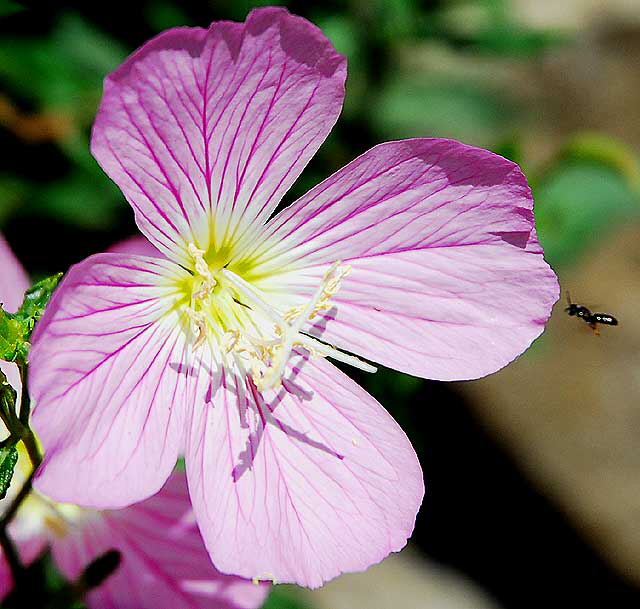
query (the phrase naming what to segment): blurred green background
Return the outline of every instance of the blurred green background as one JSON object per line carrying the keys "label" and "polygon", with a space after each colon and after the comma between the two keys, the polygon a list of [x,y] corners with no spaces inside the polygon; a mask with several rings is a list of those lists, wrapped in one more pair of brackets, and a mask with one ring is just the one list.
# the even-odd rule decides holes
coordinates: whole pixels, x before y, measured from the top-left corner
{"label": "blurred green background", "polygon": [[372,577],[353,576],[310,595],[289,587],[276,587],[268,609],[390,607],[501,607],[580,606],[637,607],[640,596],[640,432],[637,313],[640,219],[640,3],[632,1],[556,0],[344,0],[276,2],[177,0],[102,3],[0,0],[0,136],[4,158],[0,168],[0,229],[34,277],[53,273],[136,232],[130,208],[90,155],[87,141],[104,78],[127,54],[161,30],[178,25],[205,25],[216,19],[242,20],[253,6],[278,3],[316,23],[348,59],[349,73],[344,111],[334,131],[286,199],[288,203],[347,162],[380,141],[410,137],[448,137],[493,150],[521,164],[534,190],[539,235],[548,259],[575,298],[621,316],[621,325],[598,339],[558,311],[546,336],[510,371],[474,385],[427,382],[387,371],[358,379],[395,415],[412,439],[426,472],[427,496],[417,526],[412,554]]}

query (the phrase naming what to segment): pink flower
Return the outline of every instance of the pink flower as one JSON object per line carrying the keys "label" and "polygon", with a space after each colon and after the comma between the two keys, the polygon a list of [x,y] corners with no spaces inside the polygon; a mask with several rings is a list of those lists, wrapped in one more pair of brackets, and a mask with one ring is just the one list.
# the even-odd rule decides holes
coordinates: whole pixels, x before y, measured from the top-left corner
{"label": "pink flower", "polygon": [[[250,609],[261,607],[270,588],[263,583],[256,585],[248,580],[219,573],[212,565],[197,528],[189,500],[185,476],[176,472],[170,476],[162,490],[150,499],[124,509],[100,512],[81,508],[74,505],[56,503],[34,492],[25,500],[10,527],[10,532],[18,543],[22,560],[27,564],[36,559],[46,546],[51,546],[55,566],[71,581],[75,581],[92,560],[112,549],[121,552],[121,563],[114,573],[97,588],[89,592],[86,601],[89,609]],[[4,598],[13,586],[7,563],[0,553],[0,599]]]}
{"label": "pink flower", "polygon": [[[252,609],[262,606],[270,587],[263,583],[256,585],[248,580],[219,573],[212,565],[197,528],[190,503],[184,473],[173,473],[159,493],[143,502],[120,510],[100,512],[81,508],[74,505],[56,503],[34,492],[25,500],[10,527],[10,532],[17,541],[22,559],[28,565],[50,545],[57,568],[73,582],[92,560],[112,549],[121,552],[121,563],[114,573],[97,588],[89,592],[86,601],[89,609]],[[7,563],[0,553],[0,599],[4,598],[13,586]]]}
{"label": "pink flower", "polygon": [[33,422],[47,452],[37,488],[54,498],[90,506],[123,507],[159,490],[181,452],[185,454],[190,493],[197,519],[214,564],[223,572],[316,586],[342,572],[361,570],[406,545],[423,495],[422,475],[415,453],[402,430],[376,401],[328,361],[327,357],[371,371],[375,368],[343,350],[411,374],[436,379],[471,379],[496,371],[520,354],[542,331],[559,289],[535,236],[530,191],[519,167],[499,156],[452,141],[420,139],[386,143],[368,151],[271,219],[276,206],[330,131],[339,114],[344,96],[345,62],[316,27],[280,8],[255,9],[244,24],[219,21],[206,30],[183,28],[167,31],[143,46],[108,78],[92,136],[92,153],[133,206],[139,228],[167,259],[111,253],[93,256],[70,270],[35,332],[29,385],[36,404]]}
{"label": "pink flower", "polygon": [[[34,491],[23,502],[9,528],[24,563],[29,565],[50,545],[57,568],[72,582],[92,560],[112,549],[121,551],[121,563],[116,572],[87,596],[89,609],[253,609],[262,605],[268,592],[268,586],[219,573],[212,565],[199,533],[190,503],[184,474],[175,472],[170,477],[160,492],[150,499],[125,509],[99,512],[67,504],[59,504]],[[8,310],[16,310],[29,283],[26,274],[0,234],[0,299]],[[27,454],[21,454],[9,494],[0,504],[0,514],[4,511],[26,478]],[[0,549],[0,601],[14,587],[8,565]]]}

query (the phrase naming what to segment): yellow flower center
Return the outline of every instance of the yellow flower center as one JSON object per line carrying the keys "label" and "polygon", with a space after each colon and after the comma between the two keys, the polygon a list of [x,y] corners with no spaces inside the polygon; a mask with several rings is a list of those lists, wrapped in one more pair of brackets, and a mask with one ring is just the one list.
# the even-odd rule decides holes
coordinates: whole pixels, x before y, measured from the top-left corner
{"label": "yellow flower center", "polygon": [[242,272],[224,262],[221,255],[210,256],[191,242],[187,249],[193,261],[192,276],[185,286],[184,320],[192,336],[192,349],[198,349],[207,343],[218,351],[221,357],[231,360],[251,377],[259,391],[279,387],[293,349],[303,348],[313,357],[330,357],[370,372],[376,372],[374,367],[306,334],[303,329],[306,323],[333,306],[331,299],[338,291],[342,282],[349,274],[351,267],[335,262],[326,272],[311,298],[304,304],[280,310],[269,294],[241,276],[250,277],[251,265],[245,264]]}

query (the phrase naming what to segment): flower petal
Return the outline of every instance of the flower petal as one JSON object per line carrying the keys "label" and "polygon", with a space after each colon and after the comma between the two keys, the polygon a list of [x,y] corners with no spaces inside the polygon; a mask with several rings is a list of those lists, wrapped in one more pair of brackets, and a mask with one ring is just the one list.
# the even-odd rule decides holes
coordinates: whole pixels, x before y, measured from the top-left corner
{"label": "flower petal", "polygon": [[559,293],[555,274],[545,262],[534,232],[533,202],[526,180],[516,165],[492,153],[447,140],[416,139],[379,145],[347,165],[277,216],[268,226],[258,254],[264,262],[255,272],[267,275],[282,269],[293,269],[278,279],[281,294],[296,293],[301,303],[315,290],[328,264],[341,259],[353,269],[332,301],[336,306],[321,317],[309,332],[329,342],[380,363],[418,376],[446,380],[476,378],[498,370],[519,355],[541,332]]}
{"label": "flower petal", "polygon": [[30,359],[29,387],[35,403],[33,425],[45,450],[45,459],[37,477],[36,488],[51,498],[86,506],[119,507],[147,497],[160,488],[173,468],[183,439],[183,404],[190,394],[192,382],[183,363],[186,349],[183,332],[170,312],[174,276],[187,276],[187,272],[166,260],[121,254],[98,254],[73,267],[56,291],[34,333]]}
{"label": "flower petal", "polygon": [[344,96],[345,61],[315,26],[279,7],[252,10],[245,23],[214,22],[207,31],[199,28],[177,28],[163,33],[140,48],[117,70],[106,79],[104,95],[93,130],[92,152],[105,171],[120,187],[134,208],[139,228],[164,254],[183,263],[189,261],[186,245],[191,241],[206,250],[213,238],[219,247],[235,234],[244,233],[254,220],[265,220],[326,137],[338,117]]}
{"label": "flower petal", "polygon": [[212,565],[197,527],[189,499],[185,475],[175,472],[161,491],[148,500],[121,510],[104,512],[99,516],[89,518],[68,536],[55,539],[52,548],[55,562],[65,576],[72,580],[78,577],[87,563],[112,548],[121,551],[121,563],[116,572],[99,587],[88,595],[87,602],[89,609],[236,609],[253,609],[262,605],[269,590],[267,585],[256,586],[251,581],[219,573]]}
{"label": "flower petal", "polygon": [[252,385],[225,370],[211,403],[195,409],[187,445],[186,462],[191,497],[203,536],[215,565],[223,572],[315,587],[343,572],[362,570],[403,547],[411,533],[424,490],[419,462],[405,434],[381,405],[345,375],[326,361],[306,360],[296,354],[283,389],[259,394]]}
{"label": "flower petal", "polygon": [[[2,235],[0,235],[0,302],[4,310],[8,312],[14,312],[18,310],[22,302],[24,293],[28,288],[30,284],[27,274]],[[7,377],[8,382],[17,392],[20,397],[21,385],[19,371],[15,364],[2,361],[0,365],[0,369]]]}
{"label": "flower petal", "polygon": [[9,312],[16,312],[22,303],[24,293],[30,284],[29,280],[22,266],[13,253],[4,238],[0,234],[0,302],[5,310]]}

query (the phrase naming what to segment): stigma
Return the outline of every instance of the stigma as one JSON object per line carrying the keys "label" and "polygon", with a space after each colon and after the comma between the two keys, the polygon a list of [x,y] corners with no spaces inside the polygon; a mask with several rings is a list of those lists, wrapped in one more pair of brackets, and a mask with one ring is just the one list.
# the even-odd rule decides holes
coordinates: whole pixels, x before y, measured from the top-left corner
{"label": "stigma", "polygon": [[268,294],[233,270],[233,266],[228,264],[216,269],[207,264],[204,251],[189,243],[188,251],[193,259],[193,281],[185,313],[193,336],[192,347],[195,351],[209,342],[228,364],[232,363],[250,377],[258,391],[280,388],[289,361],[294,353],[303,348],[311,357],[328,357],[368,372],[375,372],[376,368],[365,362],[309,335],[305,330],[307,323],[336,305],[331,298],[338,292],[343,281],[351,271],[351,267],[337,260],[328,268],[310,299],[306,303],[281,310],[272,303]]}

